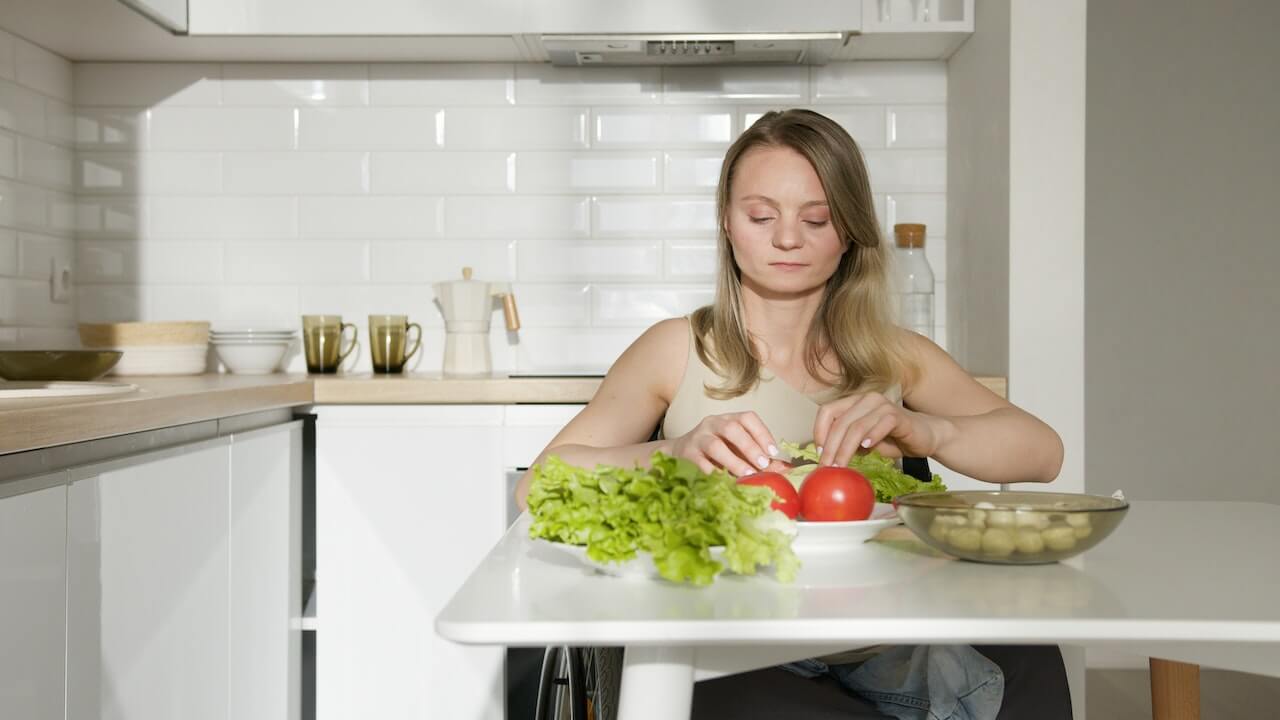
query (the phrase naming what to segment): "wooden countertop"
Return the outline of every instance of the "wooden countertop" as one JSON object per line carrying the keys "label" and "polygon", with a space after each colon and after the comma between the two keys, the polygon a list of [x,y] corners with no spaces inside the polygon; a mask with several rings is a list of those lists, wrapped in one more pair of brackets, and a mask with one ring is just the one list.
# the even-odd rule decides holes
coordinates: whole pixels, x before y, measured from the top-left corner
{"label": "wooden countertop", "polygon": [[[280,374],[261,376],[218,375],[111,378],[107,380],[135,384],[139,390],[125,394],[76,398],[0,400],[0,455],[274,409],[315,404],[450,404],[585,403],[591,399],[601,380],[594,377],[509,377],[503,374],[477,378],[445,378],[438,374],[423,373],[404,376],[341,375],[320,377]],[[1005,378],[979,377],[979,381],[1003,397],[1006,393]]]}

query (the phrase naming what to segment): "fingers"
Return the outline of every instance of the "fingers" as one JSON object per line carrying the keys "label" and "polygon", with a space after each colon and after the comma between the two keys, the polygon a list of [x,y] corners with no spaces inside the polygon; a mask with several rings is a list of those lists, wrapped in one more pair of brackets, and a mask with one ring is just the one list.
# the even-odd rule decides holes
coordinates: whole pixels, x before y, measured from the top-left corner
{"label": "fingers", "polygon": [[712,463],[739,477],[751,474],[758,471],[736,454],[722,438],[717,436],[707,436],[701,448],[703,456]]}
{"label": "fingers", "polygon": [[720,429],[719,435],[741,459],[747,459],[753,467],[750,472],[758,472],[768,466],[768,459],[765,449],[760,446],[742,423],[736,420],[727,421]]}
{"label": "fingers", "polygon": [[[845,455],[843,460],[837,462],[837,451],[845,444],[846,436],[852,431],[856,431],[857,437],[852,440],[854,448],[862,440],[870,426],[854,426],[879,408],[886,407],[894,407],[884,396],[877,393],[869,393],[860,397],[835,417],[826,421],[828,426],[820,443],[817,439],[817,430],[815,426],[815,440],[823,449],[818,463],[823,465],[846,464],[852,453]],[[820,409],[820,414],[829,406]]]}
{"label": "fingers", "polygon": [[899,423],[899,417],[891,407],[887,406],[867,415],[850,425],[833,456],[833,464],[837,466],[845,466],[859,450],[868,449],[877,443],[879,439],[873,439],[874,433],[879,433],[881,437],[888,434]]}
{"label": "fingers", "polygon": [[737,419],[750,435],[757,445],[763,452],[768,459],[778,454],[777,442],[760,417],[754,412],[746,412],[739,415]]}

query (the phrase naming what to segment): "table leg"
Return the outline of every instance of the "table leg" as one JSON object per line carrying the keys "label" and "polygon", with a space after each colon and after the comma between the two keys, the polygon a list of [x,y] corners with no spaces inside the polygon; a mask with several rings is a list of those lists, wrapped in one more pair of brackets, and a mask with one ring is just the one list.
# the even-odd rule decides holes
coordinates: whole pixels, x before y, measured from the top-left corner
{"label": "table leg", "polygon": [[1200,669],[1197,665],[1155,658],[1149,658],[1151,681],[1152,709],[1152,720],[1200,720]]}
{"label": "table leg", "polygon": [[618,720],[677,720],[690,717],[694,682],[694,647],[626,647],[624,656],[619,703]]}

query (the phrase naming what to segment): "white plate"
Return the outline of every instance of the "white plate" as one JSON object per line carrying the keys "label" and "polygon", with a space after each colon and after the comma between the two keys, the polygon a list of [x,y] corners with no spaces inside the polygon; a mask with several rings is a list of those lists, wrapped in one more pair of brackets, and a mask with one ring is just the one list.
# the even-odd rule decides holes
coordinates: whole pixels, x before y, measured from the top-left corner
{"label": "white plate", "polygon": [[845,551],[856,548],[884,529],[902,523],[894,507],[887,503],[876,503],[870,518],[862,521],[828,522],[797,522],[799,532],[792,544],[793,549],[802,559],[806,554]]}
{"label": "white plate", "polygon": [[[623,562],[598,562],[588,557],[585,546],[574,545],[537,539],[534,546],[543,546],[574,559],[583,565],[597,570],[605,574],[622,578],[633,578],[662,579],[650,553],[642,551],[637,551],[636,557],[631,560]],[[712,558],[722,562],[723,546],[711,547]],[[725,572],[729,572],[726,565]]]}
{"label": "white plate", "polygon": [[8,382],[0,381],[0,400],[35,398],[53,398],[117,394],[126,393],[138,390],[136,385],[124,383],[82,382],[63,381],[49,382],[26,381],[16,382]]}

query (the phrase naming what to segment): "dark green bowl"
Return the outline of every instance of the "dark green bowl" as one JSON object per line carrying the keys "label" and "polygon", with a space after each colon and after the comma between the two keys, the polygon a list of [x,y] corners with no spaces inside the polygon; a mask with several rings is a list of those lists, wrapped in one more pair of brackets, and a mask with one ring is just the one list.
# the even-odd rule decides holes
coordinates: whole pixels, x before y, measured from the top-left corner
{"label": "dark green bowl", "polygon": [[0,350],[0,378],[11,381],[90,381],[100,378],[116,365],[123,353],[119,351],[93,350]]}

